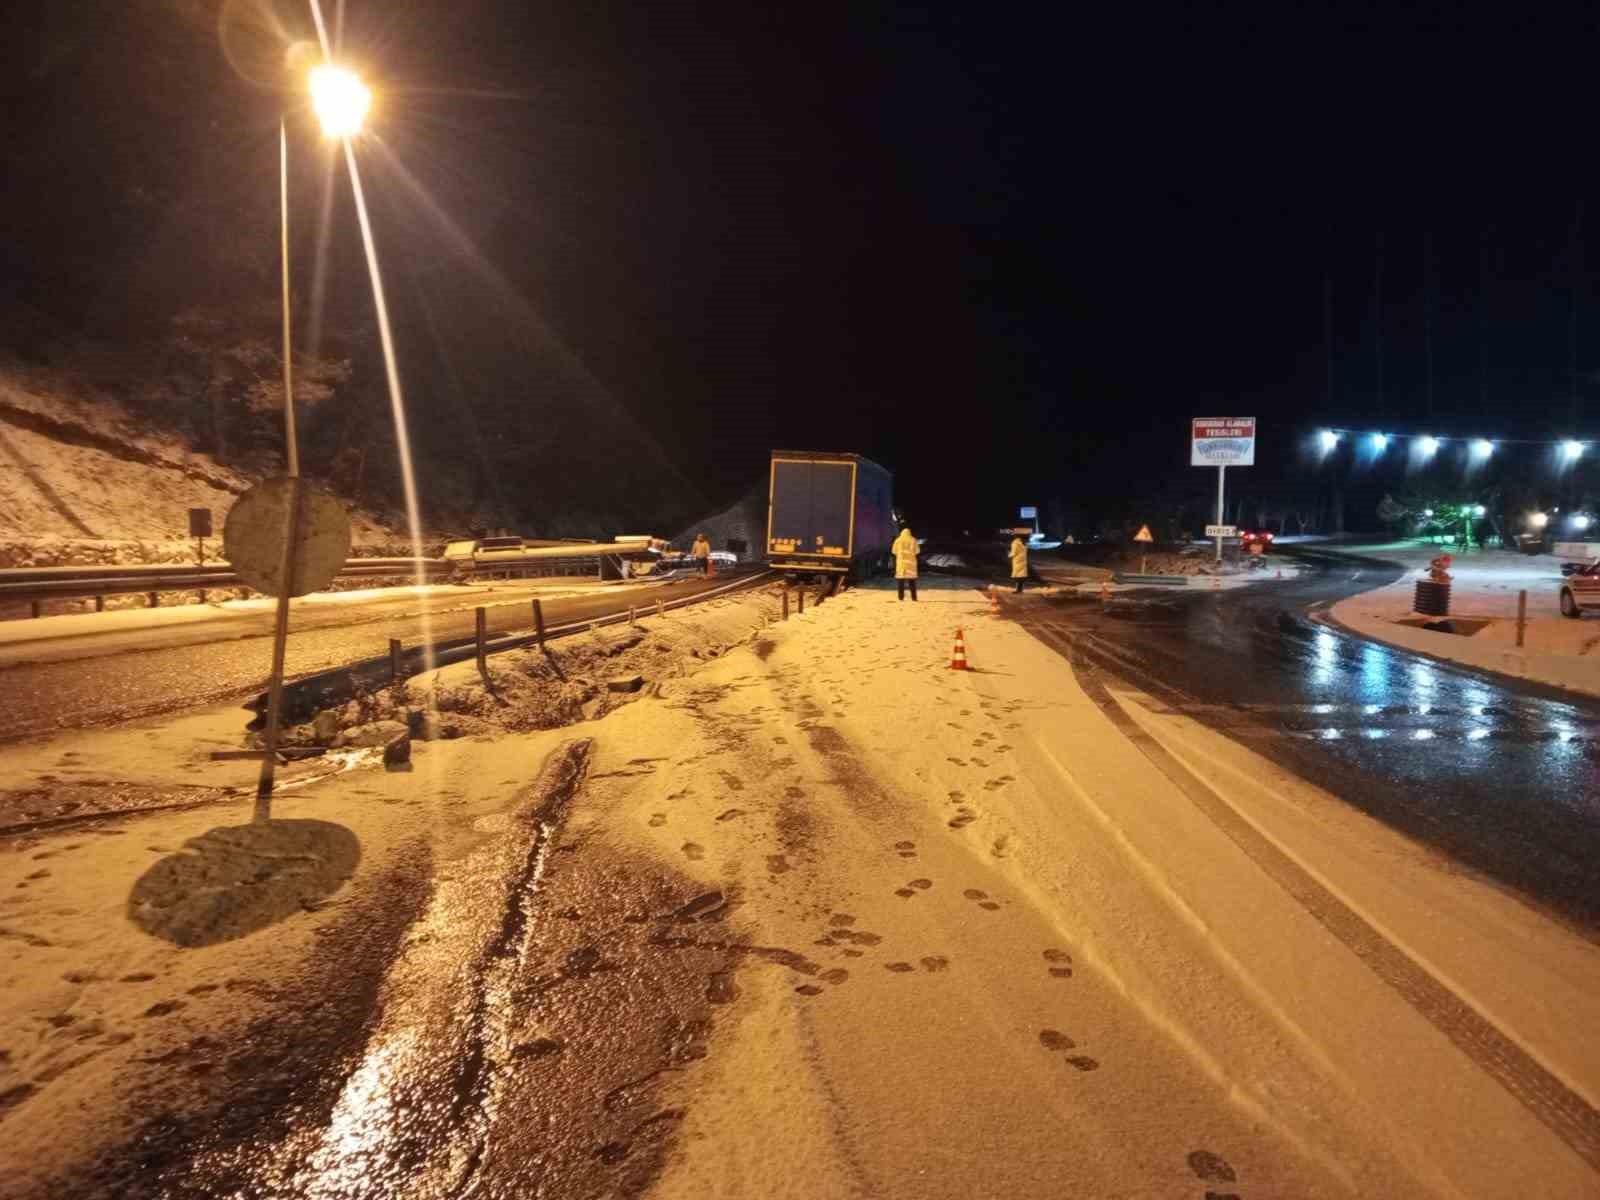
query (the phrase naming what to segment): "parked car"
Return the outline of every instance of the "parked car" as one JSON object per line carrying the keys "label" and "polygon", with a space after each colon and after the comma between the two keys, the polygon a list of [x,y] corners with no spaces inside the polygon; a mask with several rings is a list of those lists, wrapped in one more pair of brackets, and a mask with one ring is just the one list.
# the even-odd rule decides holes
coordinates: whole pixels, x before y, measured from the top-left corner
{"label": "parked car", "polygon": [[1575,619],[1580,618],[1587,609],[1600,608],[1600,561],[1584,565],[1563,580],[1560,590],[1560,608],[1563,615]]}

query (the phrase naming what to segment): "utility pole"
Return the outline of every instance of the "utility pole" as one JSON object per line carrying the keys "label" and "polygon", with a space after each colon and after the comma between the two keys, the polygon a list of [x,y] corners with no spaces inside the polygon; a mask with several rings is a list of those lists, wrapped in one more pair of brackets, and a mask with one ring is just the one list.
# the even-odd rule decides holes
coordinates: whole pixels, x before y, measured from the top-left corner
{"label": "utility pole", "polygon": [[1325,352],[1325,412],[1332,413],[1336,411],[1334,404],[1334,362],[1333,283],[1331,270],[1325,269],[1323,283],[1323,333]]}
{"label": "utility pole", "polygon": [[1489,246],[1490,230],[1486,224],[1480,231],[1479,256],[1479,283],[1478,306],[1480,385],[1480,403],[1482,415],[1487,416],[1489,411],[1488,354],[1488,308]]}
{"label": "utility pole", "polygon": [[1434,409],[1434,372],[1433,331],[1435,300],[1435,278],[1433,234],[1429,229],[1424,235],[1424,316],[1426,383],[1426,414],[1431,420]]}
{"label": "utility pole", "polygon": [[1580,425],[1582,418],[1577,358],[1579,311],[1579,293],[1582,277],[1582,231],[1583,205],[1581,199],[1575,203],[1573,222],[1570,230],[1568,255],[1569,285],[1568,357],[1570,419],[1574,430]]}
{"label": "utility pole", "polygon": [[1377,407],[1380,420],[1385,416],[1385,397],[1383,319],[1384,236],[1381,230],[1377,233],[1375,253],[1373,313],[1374,327]]}

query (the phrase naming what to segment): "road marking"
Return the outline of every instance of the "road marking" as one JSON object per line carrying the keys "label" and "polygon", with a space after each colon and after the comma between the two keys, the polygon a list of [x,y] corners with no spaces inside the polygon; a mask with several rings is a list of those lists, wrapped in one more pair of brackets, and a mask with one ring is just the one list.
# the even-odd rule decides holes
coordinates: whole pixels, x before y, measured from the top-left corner
{"label": "road marking", "polygon": [[1034,635],[1068,659],[1083,688],[1121,733],[1268,875],[1371,970],[1595,1170],[1600,1173],[1600,1112],[1483,1016],[1378,931],[1266,837],[1132,719],[1109,692],[1096,669],[1084,670],[1071,638],[1058,629],[1027,626]]}

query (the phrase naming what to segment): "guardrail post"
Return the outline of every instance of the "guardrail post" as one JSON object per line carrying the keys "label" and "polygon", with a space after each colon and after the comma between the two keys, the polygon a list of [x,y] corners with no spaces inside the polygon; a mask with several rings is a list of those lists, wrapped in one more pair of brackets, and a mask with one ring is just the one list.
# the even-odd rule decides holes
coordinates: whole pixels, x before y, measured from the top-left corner
{"label": "guardrail post", "polygon": [[536,635],[537,644],[541,651],[545,648],[545,623],[540,599],[534,598],[531,603]]}
{"label": "guardrail post", "polygon": [[782,590],[782,619],[786,621],[789,617],[789,594],[786,584]]}
{"label": "guardrail post", "polygon": [[1516,628],[1516,646],[1520,648],[1524,646],[1525,640],[1527,601],[1528,592],[1524,589],[1519,592]]}
{"label": "guardrail post", "polygon": [[664,604],[659,598],[656,603],[656,614],[658,618],[664,616]]}
{"label": "guardrail post", "polygon": [[389,651],[391,671],[391,684],[399,684],[402,679],[402,642],[398,639],[390,639],[389,640]]}
{"label": "guardrail post", "polygon": [[805,591],[803,583],[797,590],[798,615],[803,615],[805,606]]}
{"label": "guardrail post", "polygon": [[102,595],[96,595],[94,598],[96,612],[103,612],[105,597]]}
{"label": "guardrail post", "polygon": [[198,603],[203,605],[207,603],[207,589],[202,588],[198,590]]}
{"label": "guardrail post", "polygon": [[475,613],[476,655],[477,664],[480,675],[487,677],[487,667],[485,643],[486,639],[486,609],[482,607],[476,607]]}
{"label": "guardrail post", "polygon": [[33,618],[40,618],[42,615],[42,603],[38,600],[31,601],[31,614]]}
{"label": "guardrail post", "polygon": [[633,628],[636,624],[636,606],[630,606],[629,611],[629,626]]}
{"label": "guardrail post", "polygon": [[158,606],[158,593],[152,591],[152,592],[147,593],[147,606],[153,608]]}

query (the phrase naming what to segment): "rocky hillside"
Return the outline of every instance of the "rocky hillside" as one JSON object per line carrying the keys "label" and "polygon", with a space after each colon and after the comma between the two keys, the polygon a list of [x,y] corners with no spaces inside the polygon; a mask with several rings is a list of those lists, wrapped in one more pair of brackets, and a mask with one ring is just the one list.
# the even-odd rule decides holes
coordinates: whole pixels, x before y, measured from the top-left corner
{"label": "rocky hillside", "polygon": [[[0,567],[184,560],[195,551],[187,536],[188,508],[211,508],[218,535],[229,507],[255,480],[189,448],[179,435],[159,431],[135,419],[116,398],[89,391],[60,373],[10,364],[0,366]],[[403,544],[403,534],[358,511],[351,512],[357,548],[385,549]]]}

